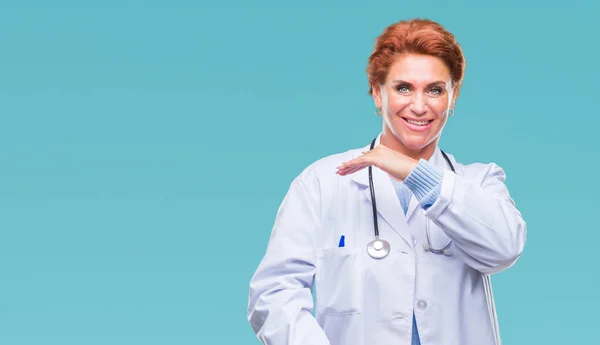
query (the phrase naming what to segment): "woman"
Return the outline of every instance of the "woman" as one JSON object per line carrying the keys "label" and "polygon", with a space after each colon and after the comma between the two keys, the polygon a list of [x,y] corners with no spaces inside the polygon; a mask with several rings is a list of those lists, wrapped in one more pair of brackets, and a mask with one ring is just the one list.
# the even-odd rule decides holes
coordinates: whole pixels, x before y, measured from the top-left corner
{"label": "woman", "polygon": [[[279,209],[266,253],[250,283],[248,318],[257,336],[264,344],[283,345],[328,345],[441,344],[480,345],[500,343],[489,276],[512,266],[521,254],[526,240],[526,225],[504,185],[505,174],[497,164],[461,164],[437,146],[444,125],[453,112],[463,78],[465,63],[461,48],[450,33],[437,23],[426,20],[401,21],[388,27],[377,40],[367,68],[368,77],[377,114],[382,117],[382,131],[370,145],[321,159],[307,167],[293,182]],[[314,287],[316,294],[315,317],[311,314],[313,303],[311,291]],[[375,242],[375,225],[380,235]]]}

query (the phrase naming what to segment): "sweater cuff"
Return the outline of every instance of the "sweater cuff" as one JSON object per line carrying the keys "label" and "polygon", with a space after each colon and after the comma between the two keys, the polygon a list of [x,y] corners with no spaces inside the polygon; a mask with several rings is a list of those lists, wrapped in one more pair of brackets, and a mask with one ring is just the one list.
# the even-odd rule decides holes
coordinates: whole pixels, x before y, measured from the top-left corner
{"label": "sweater cuff", "polygon": [[436,169],[431,163],[424,159],[420,159],[418,164],[411,172],[404,181],[406,185],[413,193],[419,202],[421,206],[425,209],[429,208],[435,202],[439,196],[441,191],[441,186],[443,171]]}

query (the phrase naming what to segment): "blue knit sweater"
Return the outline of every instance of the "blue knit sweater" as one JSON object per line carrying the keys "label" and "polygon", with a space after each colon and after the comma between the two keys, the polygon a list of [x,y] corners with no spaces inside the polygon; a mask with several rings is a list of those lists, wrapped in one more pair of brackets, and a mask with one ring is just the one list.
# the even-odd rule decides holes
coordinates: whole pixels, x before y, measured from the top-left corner
{"label": "blue knit sweater", "polygon": [[425,209],[429,208],[438,198],[441,190],[441,185],[443,172],[432,166],[430,162],[424,159],[420,159],[418,164],[402,183],[393,179],[392,180],[394,185],[399,199],[402,205],[405,215],[407,211],[411,196],[414,194],[421,206]]}

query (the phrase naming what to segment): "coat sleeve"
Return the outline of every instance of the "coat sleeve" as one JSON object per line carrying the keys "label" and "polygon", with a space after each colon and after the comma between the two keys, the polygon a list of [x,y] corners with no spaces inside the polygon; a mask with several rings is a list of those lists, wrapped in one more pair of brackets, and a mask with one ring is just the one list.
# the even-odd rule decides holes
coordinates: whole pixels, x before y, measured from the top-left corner
{"label": "coat sleeve", "polygon": [[248,319],[257,337],[266,345],[330,345],[328,339],[312,314],[313,304],[312,289],[315,272],[315,235],[320,227],[319,214],[319,191],[309,191],[297,178],[292,184],[278,210],[265,255],[251,279],[247,313]]}
{"label": "coat sleeve", "polygon": [[507,188],[504,183],[506,176],[502,168],[493,163],[484,165],[479,164],[464,168],[478,171],[474,174],[458,175],[449,170],[444,170],[442,179],[440,195],[430,208],[425,211],[425,215],[437,225],[454,241],[455,249],[468,265],[485,274],[494,274],[512,266],[521,255],[526,241],[527,233],[526,223],[510,196]]}

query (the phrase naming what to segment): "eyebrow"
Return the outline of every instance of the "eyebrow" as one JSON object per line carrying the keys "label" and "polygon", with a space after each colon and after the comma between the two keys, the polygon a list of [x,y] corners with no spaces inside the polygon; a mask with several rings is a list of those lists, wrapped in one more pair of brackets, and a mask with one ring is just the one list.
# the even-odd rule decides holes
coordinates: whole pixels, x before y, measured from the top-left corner
{"label": "eyebrow", "polygon": [[[432,82],[426,85],[428,86],[437,85],[437,84],[441,84],[445,85],[447,83],[444,81],[440,80],[438,81]],[[412,86],[413,84],[409,82],[402,80],[394,80],[393,82],[401,84],[407,84]]]}

